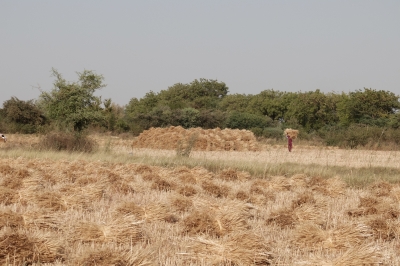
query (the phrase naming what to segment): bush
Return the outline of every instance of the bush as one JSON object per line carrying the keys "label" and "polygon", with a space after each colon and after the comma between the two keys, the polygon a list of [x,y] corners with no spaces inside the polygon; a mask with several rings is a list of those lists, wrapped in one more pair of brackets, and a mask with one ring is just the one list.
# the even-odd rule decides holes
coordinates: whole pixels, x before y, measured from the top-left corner
{"label": "bush", "polygon": [[272,123],[272,119],[266,116],[253,114],[249,113],[239,112],[235,111],[235,112],[230,113],[228,117],[226,122],[226,126],[227,128],[236,129],[249,129],[258,127],[261,128],[267,127],[271,125]]}
{"label": "bush", "polygon": [[265,127],[262,133],[262,136],[266,138],[278,139],[277,140],[284,138],[283,137],[283,130],[280,128],[271,127],[267,127],[266,129]]}
{"label": "bush", "polygon": [[251,128],[250,131],[254,132],[253,133],[256,137],[260,137],[263,136],[263,129],[259,127],[253,127],[255,128]]}
{"label": "bush", "polygon": [[84,135],[78,135],[69,133],[55,132],[51,132],[42,138],[39,144],[39,149],[52,150],[61,151],[63,150],[72,152],[76,151],[81,152],[91,152],[95,150],[97,143],[93,140]]}

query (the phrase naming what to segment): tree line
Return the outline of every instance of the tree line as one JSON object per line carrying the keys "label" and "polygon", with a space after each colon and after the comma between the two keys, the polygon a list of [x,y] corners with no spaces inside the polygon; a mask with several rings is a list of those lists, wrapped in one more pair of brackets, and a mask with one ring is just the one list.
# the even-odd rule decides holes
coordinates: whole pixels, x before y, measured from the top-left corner
{"label": "tree line", "polygon": [[53,69],[54,83],[51,92],[42,91],[38,99],[24,101],[14,97],[4,102],[0,112],[0,131],[8,133],[44,133],[54,130],[70,131],[79,134],[88,130],[107,131],[118,133],[128,132],[137,135],[151,127],[181,126],[185,128],[200,127],[207,129],[215,127],[252,130],[256,136],[268,138],[281,138],[283,129],[289,127],[299,129],[303,138],[319,138],[327,144],[352,147],[364,146],[370,143],[400,143],[400,107],[399,96],[392,92],[367,88],[346,93],[324,93],[319,90],[304,92],[285,92],[273,90],[264,90],[257,94],[230,94],[226,83],[210,79],[197,79],[188,84],[177,83],[168,88],[157,93],[150,91],[142,99],[132,98],[127,105],[123,106],[113,103],[111,99],[103,99],[99,96],[95,96],[95,92],[105,86],[103,76],[86,70],[78,74],[78,80],[73,82],[66,81],[58,71]]}

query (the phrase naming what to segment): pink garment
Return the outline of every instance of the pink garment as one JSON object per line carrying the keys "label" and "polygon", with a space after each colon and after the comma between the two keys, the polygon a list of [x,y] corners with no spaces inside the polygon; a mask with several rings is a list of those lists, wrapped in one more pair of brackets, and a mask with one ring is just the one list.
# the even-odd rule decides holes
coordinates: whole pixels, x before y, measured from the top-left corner
{"label": "pink garment", "polygon": [[293,144],[292,146],[292,138],[288,135],[287,134],[288,144],[288,149],[290,153],[292,149]]}

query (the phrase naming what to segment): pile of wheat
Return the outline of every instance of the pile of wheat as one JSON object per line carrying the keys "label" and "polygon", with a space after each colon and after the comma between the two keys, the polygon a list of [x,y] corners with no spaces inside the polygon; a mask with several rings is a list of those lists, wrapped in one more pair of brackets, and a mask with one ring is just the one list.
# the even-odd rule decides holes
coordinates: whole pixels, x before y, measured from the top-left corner
{"label": "pile of wheat", "polygon": [[293,139],[296,139],[299,133],[299,132],[300,131],[296,130],[290,128],[288,128],[284,130],[284,135],[288,135],[289,136]]}
{"label": "pile of wheat", "polygon": [[144,148],[161,149],[174,150],[180,145],[193,145],[193,150],[208,151],[258,151],[260,148],[253,133],[247,130],[231,129],[222,129],[218,128],[214,129],[209,129],[195,128],[185,129],[179,126],[177,127],[172,126],[168,128],[151,128],[141,133],[138,138],[134,141],[133,146],[135,148]]}

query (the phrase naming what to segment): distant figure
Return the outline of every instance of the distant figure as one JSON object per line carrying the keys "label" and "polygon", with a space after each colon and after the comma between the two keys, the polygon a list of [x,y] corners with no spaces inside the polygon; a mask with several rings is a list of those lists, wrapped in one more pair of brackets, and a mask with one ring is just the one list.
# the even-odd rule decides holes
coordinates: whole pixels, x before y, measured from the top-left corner
{"label": "distant figure", "polygon": [[1,134],[1,137],[5,143],[7,140],[7,139],[4,134]]}
{"label": "distant figure", "polygon": [[288,149],[290,153],[292,149],[293,144],[292,146],[292,138],[288,135],[290,134],[286,134],[286,136],[288,140]]}

